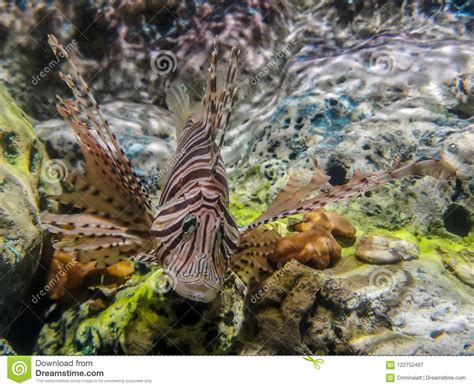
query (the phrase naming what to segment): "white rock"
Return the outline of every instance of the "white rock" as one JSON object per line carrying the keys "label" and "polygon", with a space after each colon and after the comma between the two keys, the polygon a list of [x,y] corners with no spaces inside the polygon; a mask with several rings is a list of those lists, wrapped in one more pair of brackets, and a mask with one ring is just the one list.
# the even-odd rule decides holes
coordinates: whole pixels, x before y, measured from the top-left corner
{"label": "white rock", "polygon": [[376,236],[364,236],[359,241],[356,250],[356,256],[362,260],[374,264],[389,264],[410,260],[417,259],[419,255],[419,249],[417,245],[413,243],[399,239]]}

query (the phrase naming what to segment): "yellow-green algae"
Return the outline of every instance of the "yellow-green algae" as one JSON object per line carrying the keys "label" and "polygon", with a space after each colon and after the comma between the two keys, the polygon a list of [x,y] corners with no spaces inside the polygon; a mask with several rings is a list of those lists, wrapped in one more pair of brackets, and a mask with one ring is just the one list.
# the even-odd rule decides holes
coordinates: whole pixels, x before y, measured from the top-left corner
{"label": "yellow-green algae", "polygon": [[249,224],[264,212],[266,208],[268,200],[267,201],[268,192],[273,183],[270,180],[264,179],[260,176],[261,164],[257,164],[249,168],[242,172],[239,172],[231,176],[229,180],[231,194],[230,195],[230,211],[236,220],[237,224],[241,227]]}
{"label": "yellow-green algae", "polygon": [[230,194],[230,211],[237,223],[239,227],[245,226],[249,224],[259,216],[265,211],[265,204],[251,203],[247,202],[245,203],[241,202],[237,194]]}
{"label": "yellow-green algae", "polygon": [[26,291],[38,265],[38,258],[41,246],[40,241],[43,234],[40,224],[40,218],[42,193],[54,193],[58,185],[54,186],[42,180],[41,171],[43,164],[47,159],[45,149],[35,136],[31,124],[26,116],[0,84],[0,273],[10,274],[0,284],[0,331],[10,323],[10,319],[22,297]]}
{"label": "yellow-green algae", "polygon": [[[19,176],[32,176],[38,180],[38,171],[30,172],[30,159],[31,145],[37,141],[30,122],[24,112],[16,105],[14,101],[4,88],[0,84],[0,126],[2,138],[2,152],[0,157],[7,160],[13,167]],[[10,140],[5,137],[7,134],[11,135]],[[38,152],[43,152],[40,146]]]}
{"label": "yellow-green algae", "polygon": [[[44,181],[41,175],[41,167],[48,159],[44,147],[35,136],[32,126],[28,118],[0,84],[0,192],[2,196],[1,205],[12,210],[8,215],[23,214],[24,218],[17,218],[20,223],[19,231],[32,231],[39,223],[40,188],[43,193],[57,193],[60,185]],[[0,247],[5,241],[5,235],[1,231],[0,223]],[[27,205],[23,207],[20,202],[20,197],[24,197]],[[7,181],[11,182],[7,186]]]}
{"label": "yellow-green algae", "polygon": [[[433,259],[437,260],[442,257],[440,251],[453,253],[457,253],[464,249],[474,249],[474,234],[472,231],[467,237],[461,237],[445,231],[432,232],[428,234],[422,234],[410,225],[404,227],[396,230],[387,230],[370,224],[371,218],[367,217],[364,222],[363,218],[355,220],[349,218],[357,230],[356,238],[365,235],[373,235],[397,238],[415,243],[420,247],[420,258],[427,259]],[[353,254],[355,250],[355,246],[343,248],[343,254]]]}
{"label": "yellow-green algae", "polygon": [[[357,230],[356,238],[366,235],[372,235],[396,238],[412,242],[418,245],[419,249],[419,256],[418,260],[429,261],[437,268],[440,273],[444,273],[446,268],[450,262],[458,259],[460,252],[467,251],[473,254],[474,250],[474,231],[465,237],[458,236],[444,230],[440,230],[427,233],[421,233],[410,225],[405,226],[396,230],[388,230],[372,225],[370,217],[358,216],[356,219],[351,221]],[[463,283],[470,285],[464,278],[470,274],[471,278],[473,270],[471,261],[471,267],[466,268],[467,264],[463,262],[464,267],[460,268],[449,268],[458,281],[452,282],[459,285],[460,290],[464,290]],[[343,247],[342,253],[343,257],[349,258],[355,265],[355,245],[348,247]],[[357,267],[368,264],[358,262]],[[467,270],[468,275],[465,275]]]}
{"label": "yellow-green algae", "polygon": [[96,314],[93,309],[93,302],[89,301],[76,308],[66,311],[60,320],[42,328],[36,351],[39,354],[60,354],[77,355],[100,354],[104,353],[113,354],[219,354],[229,353],[240,330],[239,314],[231,299],[237,295],[231,284],[235,279],[229,279],[229,288],[223,298],[212,304],[198,304],[184,299],[172,292],[160,293],[159,282],[163,280],[163,269],[154,267],[147,275],[135,274],[123,290],[119,291],[109,306]]}
{"label": "yellow-green algae", "polygon": [[[245,170],[243,173],[235,174],[230,178],[230,211],[237,223],[239,227],[247,226],[265,212],[270,201],[272,187],[278,191],[287,181],[284,179],[280,179],[275,182],[261,176],[261,172],[262,164],[257,164]],[[275,229],[282,235],[288,234],[288,224],[295,220],[301,219],[300,214],[289,218],[276,221],[271,223],[271,227]]]}

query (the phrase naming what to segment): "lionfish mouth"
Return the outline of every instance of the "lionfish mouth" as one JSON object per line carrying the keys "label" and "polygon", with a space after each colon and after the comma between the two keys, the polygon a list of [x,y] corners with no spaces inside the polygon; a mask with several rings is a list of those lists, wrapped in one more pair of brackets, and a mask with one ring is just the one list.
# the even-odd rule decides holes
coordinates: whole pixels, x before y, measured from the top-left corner
{"label": "lionfish mouth", "polygon": [[206,254],[198,254],[188,267],[180,269],[182,271],[177,271],[173,260],[163,262],[163,268],[165,272],[169,277],[172,284],[172,289],[181,296],[195,301],[206,302],[210,302],[215,299],[222,288],[223,284],[223,279],[214,271],[210,271],[208,261],[210,257]]}
{"label": "lionfish mouth", "polygon": [[222,284],[218,283],[214,283],[210,280],[206,278],[200,277],[191,278],[178,276],[173,290],[181,296],[191,300],[205,303],[210,302],[216,298],[221,289]]}

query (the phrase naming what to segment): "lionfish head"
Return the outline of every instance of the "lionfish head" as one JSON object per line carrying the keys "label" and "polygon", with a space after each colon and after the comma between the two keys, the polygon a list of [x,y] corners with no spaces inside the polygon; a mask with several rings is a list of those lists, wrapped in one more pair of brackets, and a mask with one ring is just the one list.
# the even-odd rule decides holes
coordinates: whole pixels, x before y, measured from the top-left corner
{"label": "lionfish head", "polygon": [[[170,278],[174,289],[179,295],[192,300],[204,302],[209,302],[216,298],[223,286],[224,276],[229,264],[230,257],[237,247],[239,240],[239,234],[237,226],[225,207],[207,204],[184,212],[171,218],[164,212],[157,217],[154,227],[159,235],[159,244],[158,253],[161,257],[164,270]],[[215,201],[220,203],[220,197]]]}

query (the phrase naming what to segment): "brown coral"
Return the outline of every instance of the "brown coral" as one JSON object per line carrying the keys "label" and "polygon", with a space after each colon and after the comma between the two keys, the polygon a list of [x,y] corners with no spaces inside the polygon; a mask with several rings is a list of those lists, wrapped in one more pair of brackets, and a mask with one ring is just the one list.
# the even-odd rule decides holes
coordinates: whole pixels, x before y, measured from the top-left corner
{"label": "brown coral", "polygon": [[276,244],[274,252],[268,256],[269,260],[278,263],[285,263],[293,259],[295,259],[312,267],[320,269],[327,268],[331,261],[341,258],[342,248],[336,240],[334,236],[352,238],[355,236],[356,230],[347,219],[333,212],[327,212],[320,209],[315,211],[307,213],[303,221],[296,225],[295,229],[299,232],[279,239]]}
{"label": "brown coral", "polygon": [[321,209],[319,209],[314,211],[306,213],[302,222],[296,225],[295,230],[302,232],[307,230],[316,229],[320,227],[329,228],[334,237],[351,238],[355,237],[356,232],[355,228],[348,219],[334,212],[327,212]]}

